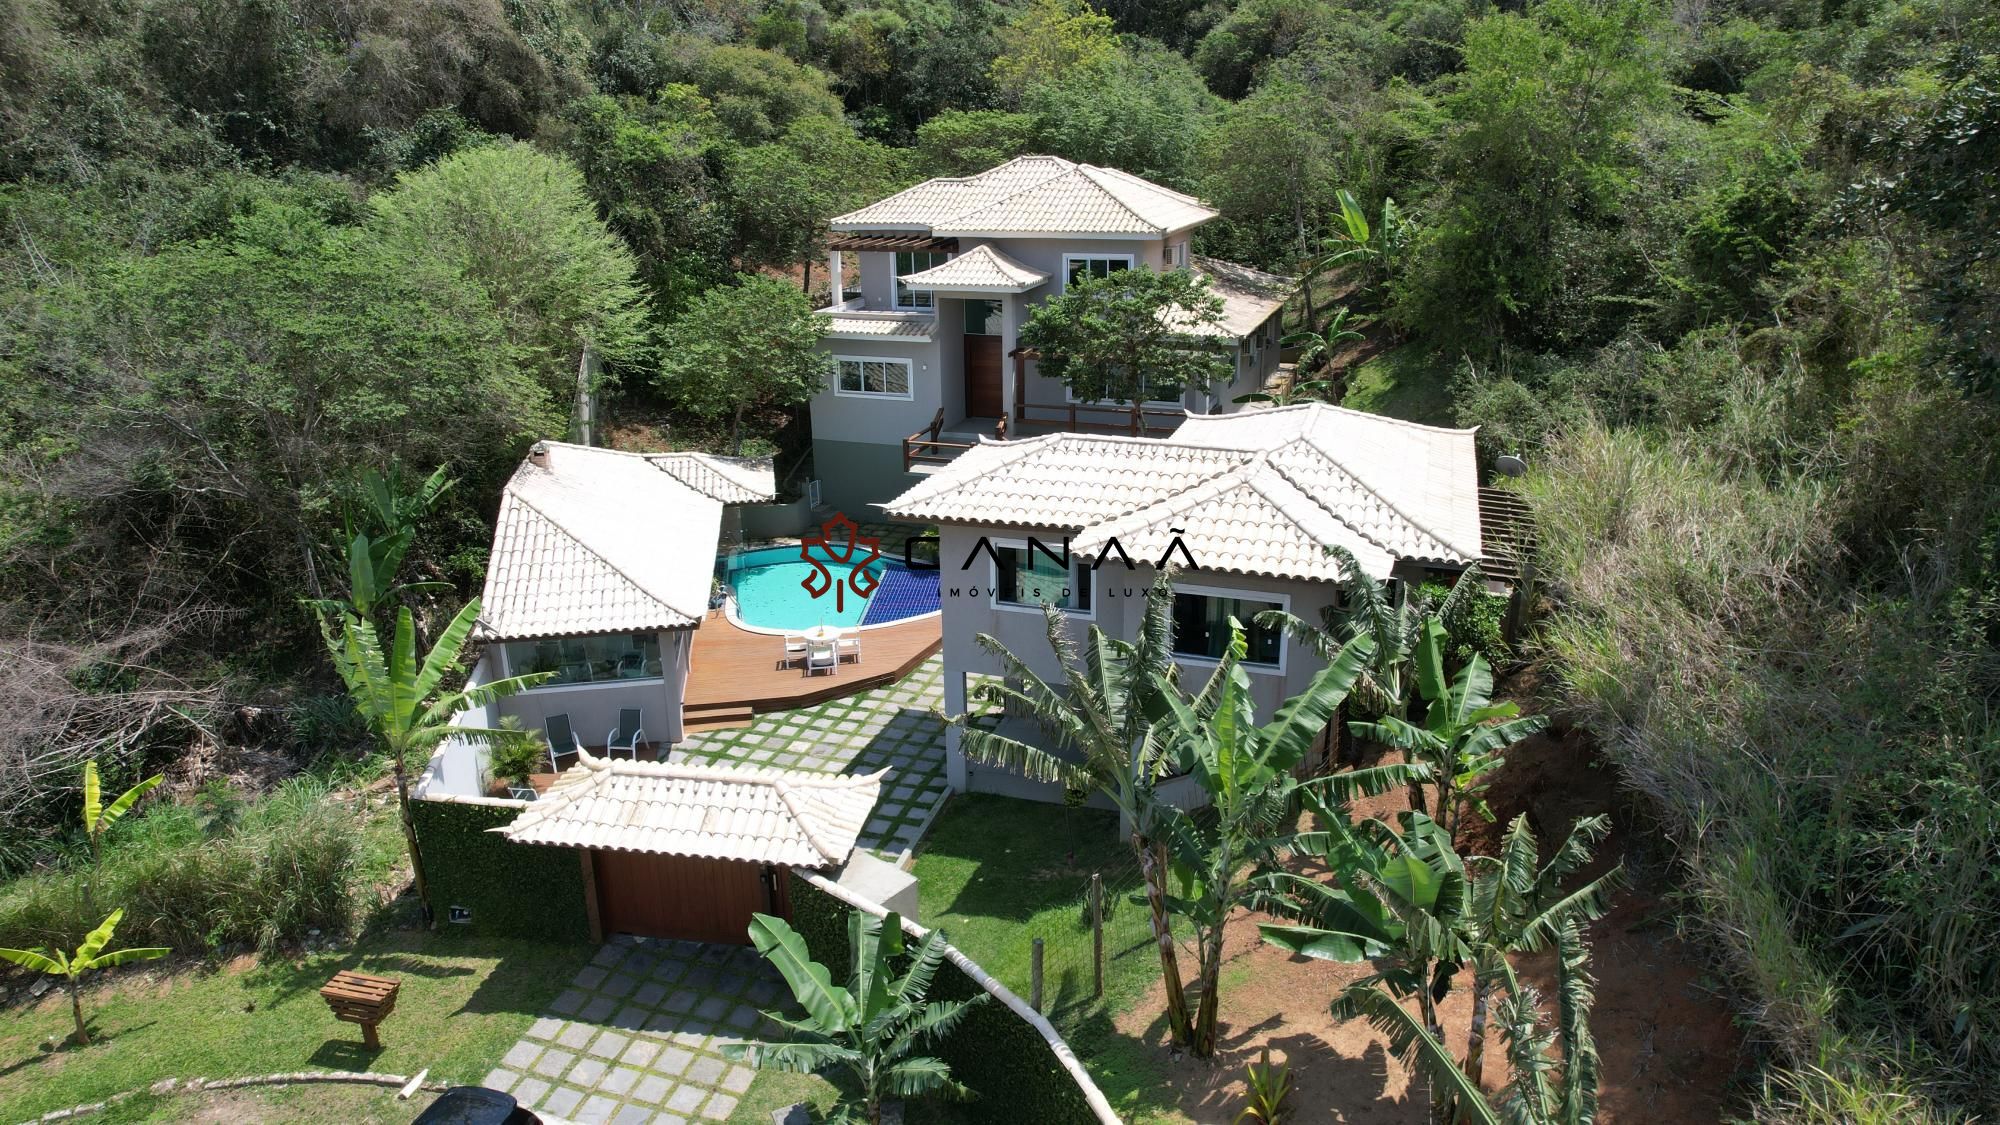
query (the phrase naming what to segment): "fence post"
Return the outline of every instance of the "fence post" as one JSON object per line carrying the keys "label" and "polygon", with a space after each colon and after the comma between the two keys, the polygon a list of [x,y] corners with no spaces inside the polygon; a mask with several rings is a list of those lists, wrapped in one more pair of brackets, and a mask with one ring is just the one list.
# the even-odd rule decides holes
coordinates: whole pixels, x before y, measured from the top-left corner
{"label": "fence post", "polygon": [[1103,926],[1101,873],[1092,873],[1090,887],[1093,942],[1094,997],[1102,997],[1104,968],[1103,957]]}
{"label": "fence post", "polygon": [[1042,1010],[1043,986],[1044,944],[1043,938],[1037,937],[1032,940],[1031,973],[1031,1007],[1039,1014]]}

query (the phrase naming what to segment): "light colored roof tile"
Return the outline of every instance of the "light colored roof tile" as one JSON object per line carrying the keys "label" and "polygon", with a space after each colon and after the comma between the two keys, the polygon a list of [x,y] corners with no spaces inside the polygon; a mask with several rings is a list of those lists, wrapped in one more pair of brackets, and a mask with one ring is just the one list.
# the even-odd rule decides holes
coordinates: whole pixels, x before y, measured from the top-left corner
{"label": "light colored roof tile", "polygon": [[829,338],[893,338],[926,341],[932,338],[936,321],[931,318],[849,316],[829,314],[830,324],[824,335]]}
{"label": "light colored roof tile", "polygon": [[1166,440],[1064,434],[1014,442],[984,442],[884,506],[895,517],[1021,527],[1076,529],[1075,549],[1092,556],[1114,536],[1132,558],[1162,558],[1176,534],[1187,545],[1200,569],[1331,581],[1339,574],[1323,547],[1346,546],[1370,573],[1385,578],[1399,559],[1461,564],[1480,556],[1474,431],[1438,429],[1318,404],[1218,416],[1191,416]]}
{"label": "light colored roof tile", "polygon": [[1047,282],[1048,275],[1034,270],[1008,257],[988,245],[980,245],[930,269],[900,276],[899,280],[914,288],[1008,292],[1024,292]]}
{"label": "light colored roof tile", "polygon": [[769,469],[748,461],[688,453],[645,455],[546,441],[522,463],[503,491],[481,604],[478,635],[493,640],[691,627],[705,615],[723,503],[769,499],[773,491]]}
{"label": "light colored roof tile", "polygon": [[934,236],[1048,233],[1161,234],[1203,223],[1219,214],[1194,198],[1117,170],[1077,164],[1052,156],[1023,156],[975,176],[932,179],[831,221],[833,230],[901,228],[928,229]]}
{"label": "light colored roof tile", "polygon": [[[1296,284],[1297,278],[1267,273],[1248,266],[1197,256],[1192,261],[1194,272],[1207,279],[1212,290],[1223,302],[1220,325],[1192,330],[1199,334],[1227,339],[1240,339],[1251,334],[1283,306]],[[1167,314],[1163,319],[1172,326],[1180,318]]]}
{"label": "light colored roof tile", "polygon": [[760,768],[607,760],[586,754],[510,824],[496,831],[517,842],[776,864],[812,868],[845,862],[877,800],[886,770],[866,775],[839,775]]}

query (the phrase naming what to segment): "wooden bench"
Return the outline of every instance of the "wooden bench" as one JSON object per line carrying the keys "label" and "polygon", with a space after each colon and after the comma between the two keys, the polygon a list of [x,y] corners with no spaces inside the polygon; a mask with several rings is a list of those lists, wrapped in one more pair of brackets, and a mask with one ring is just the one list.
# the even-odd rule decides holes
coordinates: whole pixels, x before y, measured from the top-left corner
{"label": "wooden bench", "polygon": [[392,1013],[400,986],[399,980],[374,976],[342,970],[319,990],[337,1020],[359,1024],[363,1031],[365,1045],[372,1050],[381,1047],[377,1032],[377,1026]]}

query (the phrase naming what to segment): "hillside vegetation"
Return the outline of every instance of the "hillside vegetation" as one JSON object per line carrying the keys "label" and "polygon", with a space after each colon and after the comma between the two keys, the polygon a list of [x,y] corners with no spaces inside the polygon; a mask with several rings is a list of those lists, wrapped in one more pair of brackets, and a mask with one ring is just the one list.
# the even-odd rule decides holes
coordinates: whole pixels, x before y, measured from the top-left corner
{"label": "hillside vegetation", "polygon": [[[554,1],[0,0],[0,868],[13,873],[73,851],[76,763],[94,755],[122,782],[164,765],[183,793],[212,773],[267,776],[353,754],[363,737],[323,664],[304,608],[342,567],[363,469],[453,477],[410,556],[411,575],[476,592],[497,490],[532,438],[566,432],[579,371],[600,364],[612,412],[668,421],[671,442],[710,441],[718,388],[665,357],[734,298],[778,301],[741,278],[764,271],[817,294],[825,219],[926,175],[969,173],[1025,151],[1108,164],[1202,195],[1224,211],[1195,249],[1291,273],[1365,215],[1370,251],[1310,281],[1301,312],[1351,304],[1365,333],[1393,344],[1356,382],[1364,403],[1481,425],[1482,454],[1522,453],[1541,533],[1541,660],[1555,704],[1593,731],[1676,849],[1689,925],[1706,936],[1770,1053],[1756,1113],[1842,1121],[2000,1111],[2000,948],[2000,727],[2000,474],[1993,447],[2000,356],[2000,23],[1987,0],[1102,0],[708,0],[660,5]],[[753,440],[786,463],[805,447],[803,422],[774,410]]]}

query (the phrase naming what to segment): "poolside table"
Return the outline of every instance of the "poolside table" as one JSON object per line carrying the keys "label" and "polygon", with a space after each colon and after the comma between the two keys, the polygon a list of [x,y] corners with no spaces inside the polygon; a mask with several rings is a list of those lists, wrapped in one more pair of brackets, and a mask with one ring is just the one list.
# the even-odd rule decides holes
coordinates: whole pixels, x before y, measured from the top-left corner
{"label": "poolside table", "polygon": [[845,630],[840,627],[827,625],[819,625],[804,630],[802,635],[811,643],[822,644],[835,643]]}

